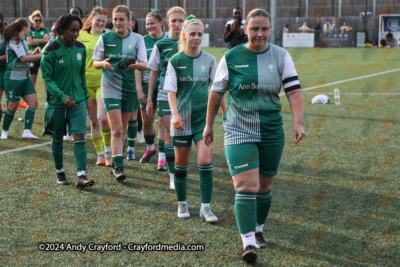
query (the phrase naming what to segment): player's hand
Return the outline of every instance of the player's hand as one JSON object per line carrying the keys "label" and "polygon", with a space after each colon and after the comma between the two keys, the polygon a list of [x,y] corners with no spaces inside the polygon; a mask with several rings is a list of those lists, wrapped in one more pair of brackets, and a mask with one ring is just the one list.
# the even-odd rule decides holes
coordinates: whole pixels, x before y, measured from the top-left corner
{"label": "player's hand", "polygon": [[77,106],[75,101],[69,96],[66,98],[65,97],[64,103],[67,107],[68,108],[73,108]]}
{"label": "player's hand", "polygon": [[175,115],[172,115],[172,122],[174,126],[175,129],[182,131],[184,130],[183,123],[183,121],[179,114]]}
{"label": "player's hand", "polygon": [[89,115],[90,111],[88,103],[87,105],[86,103],[87,115]]}
{"label": "player's hand", "polygon": [[302,125],[300,124],[296,124],[295,126],[294,124],[293,135],[294,143],[296,144],[302,140],[305,136],[305,132]]}
{"label": "player's hand", "polygon": [[213,144],[213,128],[206,125],[206,126],[203,133],[203,139],[206,145],[209,146]]}
{"label": "player's hand", "polygon": [[132,70],[136,70],[139,69],[140,65],[141,64],[135,64],[137,63],[128,65],[128,68]]}
{"label": "player's hand", "polygon": [[137,91],[138,99],[139,103],[143,105],[146,105],[147,102],[147,98],[143,92],[144,91],[139,90]]}
{"label": "player's hand", "polygon": [[113,72],[115,69],[109,62],[111,58],[107,58],[109,59],[104,60],[102,64],[103,69],[106,70]]}
{"label": "player's hand", "polygon": [[36,48],[33,52],[32,54],[35,55],[41,53],[41,51],[40,47],[36,47]]}
{"label": "player's hand", "polygon": [[146,108],[146,112],[149,117],[152,117],[153,111],[153,104],[151,100],[151,99],[148,98]]}

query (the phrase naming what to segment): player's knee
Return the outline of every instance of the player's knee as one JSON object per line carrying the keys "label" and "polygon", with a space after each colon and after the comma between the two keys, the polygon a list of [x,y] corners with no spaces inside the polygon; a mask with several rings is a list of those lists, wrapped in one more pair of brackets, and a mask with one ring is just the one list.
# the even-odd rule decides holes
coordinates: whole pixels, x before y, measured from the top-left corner
{"label": "player's knee", "polygon": [[123,129],[118,127],[119,128],[116,128],[112,130],[112,136],[116,138],[121,138],[124,134]]}
{"label": "player's knee", "polygon": [[74,134],[73,137],[74,141],[78,141],[85,140],[85,135],[83,134]]}
{"label": "player's knee", "polygon": [[101,127],[103,128],[107,128],[109,127],[109,123],[107,117],[103,117],[99,116],[98,118],[98,122],[99,122]]}
{"label": "player's knee", "polygon": [[29,107],[33,109],[37,109],[38,105],[38,100],[36,99],[37,100],[30,101],[29,106]]}
{"label": "player's knee", "polygon": [[242,173],[235,175],[235,190],[237,191],[250,192],[258,192],[260,188],[259,180],[254,178],[251,172],[245,172],[243,173]]}
{"label": "player's knee", "polygon": [[189,159],[186,157],[180,157],[176,155],[175,156],[175,163],[180,166],[185,166],[189,165]]}
{"label": "player's knee", "polygon": [[99,128],[100,125],[98,119],[96,118],[90,118],[90,120],[92,128]]}
{"label": "player's knee", "polygon": [[15,112],[18,108],[18,104],[20,103],[16,102],[12,101],[14,102],[9,102],[8,107],[7,107],[11,112]]}
{"label": "player's knee", "polygon": [[145,129],[149,129],[153,126],[153,122],[149,119],[145,119],[147,120],[143,120],[143,127],[147,128]]}
{"label": "player's knee", "polygon": [[210,159],[198,159],[198,165],[208,165],[212,163],[212,160]]}

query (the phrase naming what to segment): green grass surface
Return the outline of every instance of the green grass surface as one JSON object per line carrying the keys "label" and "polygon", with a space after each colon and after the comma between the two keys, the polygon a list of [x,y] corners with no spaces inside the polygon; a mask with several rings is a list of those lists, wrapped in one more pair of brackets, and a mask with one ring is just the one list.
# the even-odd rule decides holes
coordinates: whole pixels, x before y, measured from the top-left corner
{"label": "green grass surface", "polygon": [[[0,266],[68,266],[73,265],[92,266],[209,266],[213,265],[244,266],[241,256],[241,241],[234,215],[234,189],[224,157],[221,116],[218,116],[215,126],[215,145],[213,154],[214,172],[214,190],[212,209],[221,222],[217,225],[208,225],[198,217],[200,198],[195,149],[192,150],[188,181],[188,201],[191,218],[186,220],[176,219],[176,196],[170,188],[167,173],[156,172],[155,158],[150,164],[143,165],[136,161],[125,162],[128,179],[124,184],[117,183],[106,168],[94,166],[96,157],[92,142],[88,139],[88,176],[97,182],[93,188],[81,191],[69,186],[58,186],[55,182],[55,171],[49,145],[0,155]],[[307,136],[299,145],[293,145],[292,134],[293,121],[286,97],[281,97],[286,143],[278,174],[274,183],[272,207],[263,233],[271,246],[265,250],[258,250],[258,264],[270,266],[398,266],[400,259],[398,248],[400,224],[399,177],[399,95],[365,95],[371,93],[400,94],[398,71],[382,75],[320,88],[304,92],[304,126]],[[398,68],[400,49],[295,49],[289,50],[295,62],[303,88],[349,79]],[[88,252],[42,252],[37,249],[38,242],[87,243],[128,243],[205,244],[205,252]],[[15,120],[11,126],[8,141],[0,140],[0,151],[48,142],[51,138],[43,137],[38,141],[22,141],[23,123]],[[310,102],[315,93],[332,94],[335,87],[340,88],[342,105],[311,105]],[[33,128],[34,135],[41,135],[43,124],[45,98],[41,78],[37,85],[39,104]],[[64,165],[70,183],[74,183],[76,172],[71,141],[64,142]],[[209,48],[205,49],[219,60],[227,49]],[[141,157],[146,147],[139,143],[135,152],[137,158]],[[19,109],[15,118],[23,117],[24,109]]]}

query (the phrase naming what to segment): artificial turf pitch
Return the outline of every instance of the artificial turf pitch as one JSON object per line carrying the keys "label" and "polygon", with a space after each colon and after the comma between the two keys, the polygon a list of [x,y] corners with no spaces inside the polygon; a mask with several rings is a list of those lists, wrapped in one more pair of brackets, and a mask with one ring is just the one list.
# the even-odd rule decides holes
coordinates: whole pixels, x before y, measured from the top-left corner
{"label": "artificial turf pitch", "polygon": [[[87,175],[97,183],[91,188],[80,191],[70,186],[60,186],[55,183],[55,171],[49,144],[15,152],[4,152],[10,150],[50,142],[50,137],[41,137],[39,141],[22,140],[23,123],[16,120],[25,114],[21,107],[17,112],[9,132],[9,139],[0,141],[0,265],[5,266],[67,266],[71,265],[118,266],[208,266],[212,265],[241,266],[245,265],[241,258],[242,245],[234,214],[234,189],[224,157],[222,119],[220,113],[215,123],[215,141],[213,153],[214,177],[214,192],[211,207],[220,222],[216,225],[208,225],[199,218],[200,197],[195,148],[192,149],[188,179],[188,202],[191,218],[185,220],[176,218],[177,205],[175,193],[169,189],[169,178],[167,172],[156,172],[156,157],[148,164],[141,164],[137,161],[125,161],[128,178],[123,184],[116,182],[105,167],[95,167],[96,155],[91,139],[87,137],[88,159]],[[400,242],[399,159],[399,97],[400,91],[398,71],[304,91],[304,128],[307,136],[298,145],[294,145],[292,135],[293,121],[286,97],[281,95],[282,112],[286,142],[278,174],[274,182],[272,207],[264,229],[264,235],[269,243],[269,249],[258,250],[258,265],[277,266],[398,266],[400,259],[398,246]],[[367,48],[359,49],[328,49],[289,49],[295,63],[303,89],[396,69],[399,67],[400,50]],[[203,244],[206,250],[197,252],[178,251],[172,252],[107,252],[39,251],[38,244],[42,242],[46,243],[97,244],[143,244],[147,242],[151,244]],[[39,77],[37,87],[39,102],[32,133],[42,136],[45,98],[42,81]],[[64,169],[71,185],[76,181],[76,171],[71,140],[64,143]],[[310,105],[313,96],[321,93],[330,96],[331,103],[324,105]],[[341,93],[341,105],[333,104],[333,90],[337,86]],[[206,50],[219,60],[226,49],[210,48]],[[137,144],[135,155],[138,160],[145,151],[145,144]],[[86,132],[90,133],[89,120]]]}

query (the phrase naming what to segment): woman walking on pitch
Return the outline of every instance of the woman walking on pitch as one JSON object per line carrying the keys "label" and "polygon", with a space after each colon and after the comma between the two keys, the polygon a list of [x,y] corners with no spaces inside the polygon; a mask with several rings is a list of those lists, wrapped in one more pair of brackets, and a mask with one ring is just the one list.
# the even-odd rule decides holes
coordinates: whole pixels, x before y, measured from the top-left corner
{"label": "woman walking on pitch", "polygon": [[175,172],[174,179],[175,187],[178,203],[178,211],[177,216],[180,218],[186,218],[190,217],[187,204],[186,192],[187,184],[187,173],[189,166],[190,150],[193,141],[197,149],[197,157],[198,167],[200,174],[200,186],[201,202],[200,217],[212,224],[219,222],[217,218],[212,212],[210,208],[210,203],[212,198],[213,182],[212,147],[206,145],[203,139],[203,133],[205,125],[208,96],[208,89],[214,79],[217,66],[215,58],[211,55],[200,50],[200,45],[202,41],[204,30],[204,24],[193,16],[189,16],[185,22],[180,37],[179,52],[171,58],[168,64],[167,73],[164,86],[164,89],[168,91],[168,98],[172,115],[171,130],[172,142],[175,152]]}
{"label": "woman walking on pitch", "polygon": [[113,21],[115,28],[113,31],[102,34],[97,43],[93,54],[94,68],[103,69],[101,83],[101,97],[111,128],[111,142],[112,158],[111,160],[113,167],[111,171],[117,180],[121,182],[127,178],[124,172],[123,152],[125,133],[131,113],[134,112],[136,121],[137,110],[139,106],[135,76],[138,77],[142,75],[142,70],[145,70],[147,61],[145,43],[144,45],[143,37],[138,34],[131,32],[128,27],[131,20],[130,10],[125,5],[119,5],[113,9]]}
{"label": "woman walking on pitch", "polygon": [[73,147],[75,160],[77,167],[77,174],[76,187],[79,189],[92,186],[95,182],[86,178],[86,170],[87,152],[85,144],[86,124],[88,105],[87,92],[85,76],[86,49],[84,45],[76,40],[82,27],[82,23],[78,16],[69,14],[65,14],[58,19],[55,27],[54,32],[57,37],[45,50],[41,63],[41,73],[47,89],[45,120],[43,135],[48,134],[53,136],[51,147],[57,175],[57,184],[66,185],[68,184],[63,167],[63,136],[66,132],[67,124],[70,135],[73,135],[74,142]]}
{"label": "woman walking on pitch", "polygon": [[[49,33],[49,29],[47,28],[41,27],[42,19],[42,15],[40,10],[35,10],[29,17],[29,19],[33,25],[29,34],[27,41],[29,51],[34,51],[38,46],[42,50],[48,42],[50,38]],[[30,63],[29,66],[29,73],[31,78],[34,85],[36,85],[37,75],[40,65],[40,59]]]}
{"label": "woman walking on pitch", "polygon": [[19,105],[20,99],[24,99],[28,106],[25,112],[25,119],[24,132],[21,138],[30,139],[38,139],[38,137],[34,136],[31,131],[35,113],[38,103],[36,92],[32,81],[28,74],[28,62],[34,62],[42,57],[38,47],[33,51],[29,52],[25,40],[29,36],[30,28],[29,23],[25,18],[20,18],[6,27],[3,32],[4,36],[2,37],[8,42],[7,51],[7,65],[4,77],[4,88],[6,91],[7,100],[9,101],[5,116],[4,117],[2,134],[0,139],[8,139],[8,131]]}
{"label": "woman walking on pitch", "polygon": [[86,83],[88,91],[89,109],[89,118],[91,125],[91,136],[97,155],[96,165],[104,165],[111,168],[111,132],[109,124],[101,99],[101,81],[102,69],[96,69],[93,65],[93,53],[100,35],[104,33],[104,29],[106,25],[108,12],[105,8],[95,7],[86,21],[80,34],[77,40],[86,46]]}
{"label": "woman walking on pitch", "polygon": [[225,53],[219,64],[213,85],[208,105],[206,127],[203,134],[206,144],[211,144],[213,140],[213,122],[221,101],[225,92],[229,90],[228,106],[224,119],[225,143],[225,155],[233,180],[236,192],[235,203],[235,213],[238,226],[243,242],[243,259],[251,264],[257,258],[256,247],[265,249],[268,245],[263,236],[262,231],[270,208],[272,196],[272,182],[277,172],[284,145],[284,134],[282,125],[281,106],[279,98],[279,92],[282,84],[287,96],[294,120],[293,137],[295,143],[299,142],[305,135],[302,124],[303,118],[303,104],[301,88],[293,61],[287,51],[277,46],[267,43],[271,32],[271,21],[268,12],[262,9],[254,9],[248,15],[245,30],[249,40],[249,44],[243,44]]}
{"label": "woman walking on pitch", "polygon": [[167,14],[167,23],[169,26],[169,36],[158,41],[156,43],[151,54],[147,67],[151,70],[149,79],[148,92],[146,111],[149,117],[153,117],[154,104],[152,98],[158,78],[160,79],[159,83],[157,99],[158,120],[159,130],[158,136],[159,140],[158,146],[160,150],[157,171],[166,171],[165,160],[167,163],[168,169],[170,176],[170,188],[174,190],[174,149],[171,142],[170,129],[170,124],[171,112],[168,101],[168,95],[166,90],[163,90],[168,62],[171,57],[178,52],[178,43],[181,30],[186,17],[186,11],[180,7],[172,7]]}
{"label": "woman walking on pitch", "polygon": [[[155,113],[152,113],[150,117],[146,112],[146,107],[148,95],[149,79],[150,73],[150,68],[143,72],[142,81],[142,86],[137,88],[138,90],[139,99],[145,100],[140,103],[141,114],[143,123],[143,129],[144,137],[146,144],[146,151],[140,160],[140,163],[148,163],[152,157],[156,154],[157,151],[154,145],[155,137],[155,130],[154,125],[155,117]],[[147,55],[148,59],[149,59],[154,47],[155,43],[159,40],[169,35],[163,31],[163,20],[162,16],[159,12],[159,10],[152,10],[152,11],[146,15],[146,28],[148,35],[144,36],[144,39],[147,51]],[[157,103],[156,101],[158,92],[159,80],[158,78],[153,91],[152,98],[153,108],[157,108]]]}

